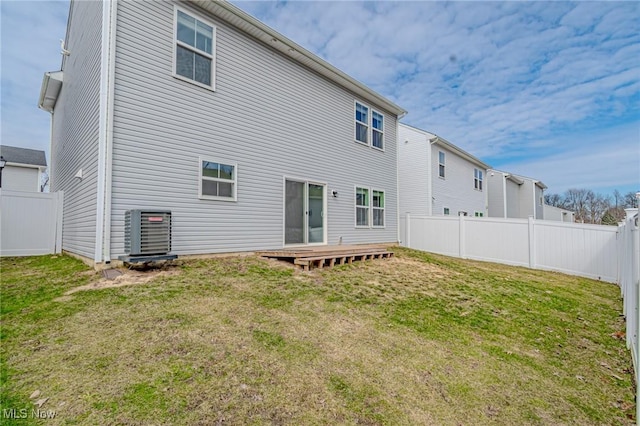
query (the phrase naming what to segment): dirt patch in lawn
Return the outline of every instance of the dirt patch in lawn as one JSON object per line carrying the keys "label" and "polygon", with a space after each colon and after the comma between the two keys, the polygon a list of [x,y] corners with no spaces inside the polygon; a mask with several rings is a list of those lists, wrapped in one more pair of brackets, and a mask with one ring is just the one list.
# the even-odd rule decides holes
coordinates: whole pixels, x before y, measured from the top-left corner
{"label": "dirt patch in lawn", "polygon": [[180,269],[171,269],[169,270],[151,270],[147,271],[127,270],[120,270],[122,274],[113,279],[104,278],[99,280],[82,286],[76,287],[66,292],[63,297],[57,299],[60,301],[65,301],[65,297],[81,291],[99,290],[109,288],[115,288],[134,285],[146,284],[156,279],[172,277],[180,274]]}

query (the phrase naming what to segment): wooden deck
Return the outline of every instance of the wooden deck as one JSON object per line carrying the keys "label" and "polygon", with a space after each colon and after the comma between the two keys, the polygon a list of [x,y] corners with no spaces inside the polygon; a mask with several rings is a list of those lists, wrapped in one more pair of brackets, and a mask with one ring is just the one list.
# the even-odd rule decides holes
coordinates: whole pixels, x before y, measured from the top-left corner
{"label": "wooden deck", "polygon": [[350,245],[328,246],[305,247],[259,252],[257,254],[263,257],[290,261],[308,271],[314,268],[332,267],[337,264],[341,265],[363,260],[389,258],[393,256],[393,252],[388,251],[385,245]]}

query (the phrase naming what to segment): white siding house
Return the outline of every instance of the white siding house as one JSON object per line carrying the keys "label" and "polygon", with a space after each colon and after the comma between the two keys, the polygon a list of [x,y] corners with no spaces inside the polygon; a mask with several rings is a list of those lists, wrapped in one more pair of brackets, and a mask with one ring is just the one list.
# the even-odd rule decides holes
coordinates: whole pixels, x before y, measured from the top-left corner
{"label": "white siding house", "polygon": [[571,211],[557,207],[544,204],[543,209],[544,213],[543,214],[545,220],[552,220],[571,223],[575,222],[575,213]]}
{"label": "white siding house", "polygon": [[3,145],[0,148],[0,155],[6,163],[1,172],[1,189],[28,192],[42,192],[42,175],[45,171],[47,167],[45,152],[43,151]]}
{"label": "white siding house", "polygon": [[531,216],[535,219],[545,219],[544,214],[544,191],[547,187],[541,181],[497,170],[490,169],[487,173],[486,177],[488,194],[488,216],[492,217],[513,218],[527,218]]}
{"label": "white siding house", "polygon": [[400,123],[399,128],[398,155],[399,161],[400,211],[402,215],[409,213],[423,215],[456,215],[485,216],[487,203],[485,183],[486,171],[490,166],[444,139],[431,133]]}
{"label": "white siding house", "polygon": [[86,2],[72,0],[65,48],[69,51],[59,72],[46,73],[39,105],[52,113],[52,190],[65,190],[63,248],[99,263],[108,263],[124,254],[124,214],[129,209],[167,209],[172,211],[172,252],[181,255],[274,249],[297,245],[388,242],[398,241],[396,124],[404,110],[231,4],[208,0],[184,2]]}

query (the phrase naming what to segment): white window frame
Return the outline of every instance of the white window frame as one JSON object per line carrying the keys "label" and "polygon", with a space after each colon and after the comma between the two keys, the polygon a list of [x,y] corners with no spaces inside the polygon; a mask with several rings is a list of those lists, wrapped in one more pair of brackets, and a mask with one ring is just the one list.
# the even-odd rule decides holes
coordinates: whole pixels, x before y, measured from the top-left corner
{"label": "white window frame", "polygon": [[[195,85],[215,92],[216,72],[216,62],[217,54],[216,50],[217,42],[217,27],[213,22],[188,9],[174,5],[173,52],[172,62],[173,66],[172,73],[173,77]],[[178,29],[178,13],[179,11],[188,15],[212,28],[212,53],[210,54],[195,47],[178,40],[177,27]],[[211,85],[207,85],[179,74],[177,72],[177,47],[179,46],[211,59]]]}
{"label": "white window frame", "polygon": [[480,169],[474,168],[474,189],[479,191],[482,192],[483,190],[483,178],[484,172]]}
{"label": "white window frame", "polygon": [[[385,118],[384,114],[372,109],[370,109],[371,111],[371,147],[380,151],[384,151],[385,146],[384,133],[384,125]],[[382,118],[382,129],[379,130],[374,128],[373,122],[373,118],[374,114],[379,114]],[[374,146],[374,134],[375,132],[380,133],[382,142],[382,146],[378,147]]]}
{"label": "white window frame", "polygon": [[[439,178],[444,179],[445,179],[446,173],[446,163],[445,165],[446,159],[446,155],[444,151],[438,151],[438,174]],[[441,163],[440,159],[442,153],[442,157],[443,161]],[[442,170],[442,174],[441,175],[440,170]]]}
{"label": "white window frame", "polygon": [[[233,202],[237,202],[237,191],[238,169],[237,163],[224,160],[204,157],[198,157],[198,195],[200,199]],[[203,162],[208,162],[220,164],[233,167],[233,179],[216,178],[203,176]],[[228,197],[207,195],[202,193],[203,180],[227,183],[232,183],[232,197]]]}
{"label": "white window frame", "polygon": [[450,215],[450,208],[448,207],[443,207],[443,215],[448,216]]}
{"label": "white window frame", "polygon": [[[370,107],[364,103],[356,100],[354,103],[354,113],[353,117],[354,121],[354,141],[359,144],[367,146],[371,145],[370,144],[370,131],[371,111],[372,111]],[[356,117],[358,105],[359,105],[367,109],[367,122],[359,121]],[[357,135],[358,123],[366,127],[366,131],[365,133],[367,141],[365,142],[358,140]]]}
{"label": "white window frame", "polygon": [[[372,188],[370,197],[371,197],[370,205],[371,213],[371,227],[374,228],[382,229],[386,227],[386,193],[384,190]],[[373,202],[374,192],[378,192],[382,193],[383,207],[374,207]],[[383,225],[374,225],[374,216],[373,214],[374,210],[382,210],[382,217]]]}
{"label": "white window frame", "polygon": [[[372,217],[371,200],[371,196],[372,192],[370,187],[362,185],[356,185],[354,188],[354,223],[356,228],[365,229],[371,228]],[[357,203],[357,197],[358,189],[363,189],[367,190],[367,198],[366,196],[367,206],[360,206]],[[366,207],[367,209],[367,225],[358,225],[358,215],[357,213],[359,208],[363,208]]]}

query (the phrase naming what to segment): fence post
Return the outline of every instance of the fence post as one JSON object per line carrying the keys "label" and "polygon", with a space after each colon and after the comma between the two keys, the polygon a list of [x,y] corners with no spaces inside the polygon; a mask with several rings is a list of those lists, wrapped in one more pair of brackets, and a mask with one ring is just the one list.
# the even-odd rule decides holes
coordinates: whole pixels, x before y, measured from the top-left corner
{"label": "fence post", "polygon": [[466,228],[465,224],[464,215],[460,214],[459,215],[459,257],[463,259],[467,258],[466,257],[466,252],[465,248],[466,242]]}
{"label": "fence post", "polygon": [[529,260],[529,266],[531,269],[535,269],[536,265],[535,248],[536,250],[535,243],[535,229],[534,220],[533,216],[528,216],[528,226]]}
{"label": "fence post", "polygon": [[411,243],[410,234],[411,236],[410,221],[410,213],[406,213],[405,224],[405,230],[406,236],[405,240],[407,248],[411,248],[410,241]]}

